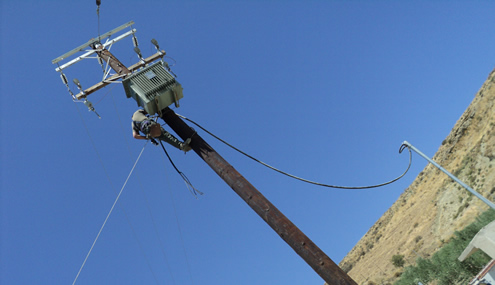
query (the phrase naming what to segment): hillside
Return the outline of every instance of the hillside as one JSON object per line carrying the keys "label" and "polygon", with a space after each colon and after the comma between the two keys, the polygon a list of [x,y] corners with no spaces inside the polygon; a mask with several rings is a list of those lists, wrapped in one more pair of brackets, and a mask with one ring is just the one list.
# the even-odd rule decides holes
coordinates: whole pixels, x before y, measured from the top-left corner
{"label": "hillside", "polygon": [[[339,264],[359,285],[380,284],[392,284],[400,274],[402,269],[398,269],[391,264],[392,256],[398,254],[404,255],[406,266],[414,263],[418,256],[429,257],[446,241],[450,239],[454,232],[472,222],[477,215],[489,207],[429,163],[385,214],[376,222]],[[493,70],[471,103],[443,142],[433,158],[438,163],[491,201],[495,200],[495,70]]]}

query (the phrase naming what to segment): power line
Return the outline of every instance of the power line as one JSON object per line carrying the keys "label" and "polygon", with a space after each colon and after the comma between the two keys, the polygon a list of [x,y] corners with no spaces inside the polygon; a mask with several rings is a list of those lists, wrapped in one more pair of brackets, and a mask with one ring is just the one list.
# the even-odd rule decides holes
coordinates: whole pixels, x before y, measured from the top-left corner
{"label": "power line", "polygon": [[197,123],[190,119],[181,115],[177,114],[180,117],[192,123],[213,137],[235,150],[249,158],[275,171],[292,178],[304,182],[324,187],[340,189],[356,190],[357,189],[368,189],[380,187],[393,183],[397,181],[403,177],[409,170],[411,166],[412,162],[412,154],[411,150],[408,145],[402,144],[399,150],[400,154],[407,146],[409,153],[409,163],[407,168],[401,175],[394,179],[384,183],[374,185],[362,186],[340,186],[327,184],[313,181],[296,176],[283,171],[272,166],[259,160],[235,147],[212,133]]}

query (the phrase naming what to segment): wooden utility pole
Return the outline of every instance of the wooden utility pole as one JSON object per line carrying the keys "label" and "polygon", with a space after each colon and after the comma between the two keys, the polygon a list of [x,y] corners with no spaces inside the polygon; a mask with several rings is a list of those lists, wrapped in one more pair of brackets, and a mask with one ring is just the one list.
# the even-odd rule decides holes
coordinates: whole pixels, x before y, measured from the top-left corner
{"label": "wooden utility pole", "polygon": [[[190,127],[168,107],[161,111],[161,118],[184,140],[191,138],[190,146],[257,214],[300,256],[303,258],[328,285],[357,285],[357,283],[353,280],[342,270],[315,244],[267,199],[246,179],[225,160]],[[105,48],[97,47],[93,46],[98,55],[110,65],[115,72],[117,72],[117,77],[125,77],[130,74],[136,65],[129,69],[126,67]],[[87,96],[92,89],[102,88],[100,86],[94,87],[78,95],[77,98]],[[162,57],[164,53],[158,53],[158,57]],[[149,59],[145,59],[143,65]]]}
{"label": "wooden utility pole", "polygon": [[190,146],[254,211],[300,256],[318,273],[320,277],[330,285],[357,285],[357,283],[353,280],[342,270],[315,244],[285,216],[244,177],[225,160],[208,144],[190,127],[170,109],[166,108],[162,112],[161,118],[184,140],[191,138]]}

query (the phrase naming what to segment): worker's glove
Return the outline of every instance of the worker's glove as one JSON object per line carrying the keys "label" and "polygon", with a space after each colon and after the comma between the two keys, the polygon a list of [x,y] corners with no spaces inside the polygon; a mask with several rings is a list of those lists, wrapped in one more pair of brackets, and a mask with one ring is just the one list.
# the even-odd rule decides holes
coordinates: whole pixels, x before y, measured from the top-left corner
{"label": "worker's glove", "polygon": [[153,145],[158,146],[158,143],[155,139],[151,138],[150,139],[150,140]]}

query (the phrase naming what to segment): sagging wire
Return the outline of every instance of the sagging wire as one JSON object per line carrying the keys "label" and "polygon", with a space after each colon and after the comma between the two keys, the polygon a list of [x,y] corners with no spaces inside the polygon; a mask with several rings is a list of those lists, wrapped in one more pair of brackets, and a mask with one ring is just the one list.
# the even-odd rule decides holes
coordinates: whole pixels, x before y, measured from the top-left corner
{"label": "sagging wire", "polygon": [[412,162],[412,154],[411,150],[408,145],[402,144],[399,149],[399,153],[402,153],[405,148],[407,148],[409,152],[409,163],[407,168],[401,175],[394,179],[384,183],[374,185],[362,186],[340,186],[321,183],[302,178],[285,172],[259,160],[235,147],[212,133],[197,123],[190,119],[184,116],[177,114],[180,117],[192,123],[210,135],[238,152],[251,159],[275,171],[292,178],[300,181],[319,186],[331,188],[342,189],[354,190],[361,189],[368,189],[381,187],[395,182],[404,177],[409,170],[411,166]]}
{"label": "sagging wire", "polygon": [[196,199],[198,198],[198,194],[200,195],[204,195],[204,193],[195,188],[185,174],[178,169],[172,160],[165,148],[161,140],[159,140],[159,142],[162,148],[170,162],[179,175],[182,177],[186,185],[186,186],[193,195],[194,195]]}

